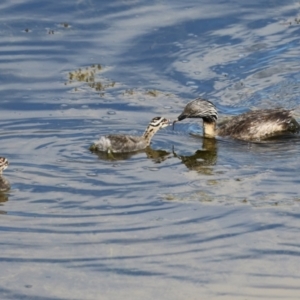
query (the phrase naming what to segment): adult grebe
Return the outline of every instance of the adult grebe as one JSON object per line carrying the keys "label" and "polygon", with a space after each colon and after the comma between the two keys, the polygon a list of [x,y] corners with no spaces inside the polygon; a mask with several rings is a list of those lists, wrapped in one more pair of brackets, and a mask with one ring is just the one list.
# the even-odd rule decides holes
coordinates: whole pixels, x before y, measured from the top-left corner
{"label": "adult grebe", "polygon": [[292,110],[288,110],[280,108],[257,110],[248,112],[234,117],[217,127],[216,122],[218,118],[218,114],[215,106],[211,101],[199,98],[192,101],[187,104],[183,111],[173,123],[173,127],[176,121],[180,121],[186,118],[203,118],[203,133],[204,137],[213,138],[217,136],[228,137],[246,141],[258,141],[269,137],[278,135],[286,132],[290,132],[294,133],[299,131],[300,127],[299,123],[292,117]]}
{"label": "adult grebe", "polygon": [[144,149],[149,146],[152,138],[157,131],[162,128],[168,126],[170,121],[165,118],[161,117],[156,117],[152,119],[147,128],[142,136],[135,136],[119,134],[115,134],[111,135],[103,136],[96,142],[90,146],[90,151],[99,151],[116,153],[120,153],[133,152]]}

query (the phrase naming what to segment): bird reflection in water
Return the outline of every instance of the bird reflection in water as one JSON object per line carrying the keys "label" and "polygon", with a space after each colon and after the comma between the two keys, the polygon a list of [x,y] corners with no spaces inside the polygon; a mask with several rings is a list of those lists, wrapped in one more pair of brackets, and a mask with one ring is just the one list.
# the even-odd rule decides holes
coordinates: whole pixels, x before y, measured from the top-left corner
{"label": "bird reflection in water", "polygon": [[187,156],[180,155],[176,154],[175,150],[173,148],[173,153],[174,157],[178,158],[183,162],[181,163],[185,164],[188,169],[196,171],[200,173],[208,175],[212,174],[212,170],[211,166],[215,165],[217,160],[217,140],[215,139],[203,138],[202,147],[202,149],[196,151],[193,155]]}
{"label": "bird reflection in water", "polygon": [[[7,202],[9,199],[7,194],[3,192],[0,191],[0,205],[1,207],[1,203]],[[3,214],[2,210],[0,210],[0,214]]]}
{"label": "bird reflection in water", "polygon": [[99,159],[103,160],[114,161],[118,161],[125,160],[129,159],[135,155],[139,154],[144,153],[146,154],[147,158],[151,159],[155,163],[160,163],[164,161],[169,157],[170,153],[164,150],[155,150],[148,146],[147,148],[138,151],[125,153],[110,153],[97,151],[93,151],[98,157]]}

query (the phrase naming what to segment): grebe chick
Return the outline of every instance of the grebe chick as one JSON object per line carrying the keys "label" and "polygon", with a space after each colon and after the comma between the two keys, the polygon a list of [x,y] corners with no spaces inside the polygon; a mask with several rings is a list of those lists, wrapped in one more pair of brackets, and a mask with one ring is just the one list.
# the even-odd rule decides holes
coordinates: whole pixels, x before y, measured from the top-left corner
{"label": "grebe chick", "polygon": [[90,146],[90,151],[99,151],[113,153],[120,153],[133,152],[145,149],[146,147],[150,145],[151,140],[155,133],[160,129],[168,126],[170,121],[165,118],[161,117],[156,117],[152,119],[147,128],[142,136],[135,136],[119,134],[115,134],[103,136],[96,142]]}
{"label": "grebe chick", "polygon": [[299,131],[300,127],[299,123],[292,117],[292,110],[288,110],[280,108],[250,111],[234,117],[217,127],[216,122],[218,118],[218,114],[215,106],[211,101],[199,98],[192,101],[187,104],[183,111],[173,123],[173,127],[176,121],[180,121],[186,118],[203,118],[203,133],[204,137],[213,138],[217,136],[233,138],[246,141],[257,141],[285,133],[290,132],[295,133]]}
{"label": "grebe chick", "polygon": [[8,160],[4,157],[0,157],[0,173],[1,175],[3,171],[7,168],[9,164]]}
{"label": "grebe chick", "polygon": [[0,157],[0,192],[2,192],[6,191],[10,189],[10,185],[8,181],[2,176],[2,172],[8,167],[8,160],[4,157]]}

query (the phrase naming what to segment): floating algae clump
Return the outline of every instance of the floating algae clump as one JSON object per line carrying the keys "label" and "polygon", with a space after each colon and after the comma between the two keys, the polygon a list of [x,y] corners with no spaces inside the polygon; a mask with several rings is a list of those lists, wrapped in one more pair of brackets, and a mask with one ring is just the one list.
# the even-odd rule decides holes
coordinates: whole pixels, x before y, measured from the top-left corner
{"label": "floating algae clump", "polygon": [[[84,69],[80,68],[74,71],[69,72],[68,77],[69,81],[65,84],[71,84],[75,82],[81,82],[85,83],[91,88],[98,92],[102,92],[106,90],[107,88],[111,88],[115,86],[115,82],[104,78],[103,77],[102,81],[96,79],[96,74],[100,72],[104,68],[99,64],[94,64],[89,67],[87,67]],[[74,91],[77,91],[77,88],[75,88]],[[103,95],[102,93],[99,95]]]}

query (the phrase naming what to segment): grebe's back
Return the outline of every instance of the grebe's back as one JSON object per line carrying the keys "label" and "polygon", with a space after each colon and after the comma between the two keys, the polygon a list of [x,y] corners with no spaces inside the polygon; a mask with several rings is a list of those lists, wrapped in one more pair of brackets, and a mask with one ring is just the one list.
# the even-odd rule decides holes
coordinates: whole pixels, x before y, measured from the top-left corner
{"label": "grebe's back", "polygon": [[292,115],[292,110],[288,110],[280,108],[275,109],[268,109],[252,111],[233,117],[229,120],[220,126],[217,130],[217,134],[220,136],[228,136],[232,138],[243,140],[259,140],[274,136],[281,134],[285,132],[290,132],[295,133],[299,131],[300,127],[299,123],[295,119]]}

